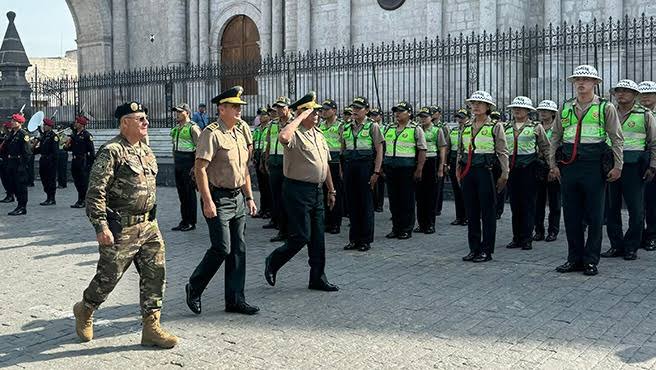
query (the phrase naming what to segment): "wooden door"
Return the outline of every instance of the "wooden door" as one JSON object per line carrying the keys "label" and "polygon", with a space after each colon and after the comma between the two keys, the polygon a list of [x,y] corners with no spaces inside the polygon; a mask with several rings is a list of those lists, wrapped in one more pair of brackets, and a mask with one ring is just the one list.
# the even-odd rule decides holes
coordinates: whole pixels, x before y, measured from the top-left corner
{"label": "wooden door", "polygon": [[236,85],[244,86],[244,95],[253,95],[257,94],[257,83],[255,77],[259,68],[261,60],[259,42],[259,33],[255,24],[252,19],[244,15],[239,15],[232,18],[226,26],[221,39],[221,62],[223,71],[222,84],[223,89]]}

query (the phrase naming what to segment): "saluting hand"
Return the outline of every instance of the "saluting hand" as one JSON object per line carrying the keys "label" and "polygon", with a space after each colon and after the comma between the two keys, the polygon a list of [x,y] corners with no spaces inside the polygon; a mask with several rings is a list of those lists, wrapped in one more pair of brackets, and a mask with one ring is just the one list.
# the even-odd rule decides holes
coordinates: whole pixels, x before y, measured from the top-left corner
{"label": "saluting hand", "polygon": [[98,242],[100,246],[110,246],[110,247],[114,245],[114,239],[112,233],[107,229],[105,229],[99,233],[97,233],[97,242]]}
{"label": "saluting hand", "polygon": [[247,201],[246,204],[248,208],[248,212],[250,216],[252,216],[256,215],[257,211],[257,206],[254,200],[252,199],[251,199]]}
{"label": "saluting hand", "polygon": [[656,174],[656,168],[650,167],[645,172],[643,178],[644,182],[651,182]]}
{"label": "saluting hand", "polygon": [[211,202],[203,202],[203,213],[205,217],[209,219],[217,217],[217,212],[215,204],[213,201],[209,201]]}
{"label": "saluting hand", "polygon": [[612,168],[607,175],[607,182],[613,182],[619,179],[621,175],[621,170],[620,170],[616,168]]}

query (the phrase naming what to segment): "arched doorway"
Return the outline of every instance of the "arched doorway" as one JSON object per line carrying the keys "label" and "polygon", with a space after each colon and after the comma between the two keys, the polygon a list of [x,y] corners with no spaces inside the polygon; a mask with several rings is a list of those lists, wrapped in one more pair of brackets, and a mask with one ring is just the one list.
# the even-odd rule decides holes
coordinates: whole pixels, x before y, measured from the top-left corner
{"label": "arched doorway", "polygon": [[224,30],[221,40],[221,63],[223,67],[225,77],[221,79],[224,88],[236,85],[244,86],[244,95],[256,95],[258,91],[257,83],[255,78],[261,60],[259,43],[260,39],[259,33],[256,25],[252,19],[244,15],[238,15],[229,20]]}

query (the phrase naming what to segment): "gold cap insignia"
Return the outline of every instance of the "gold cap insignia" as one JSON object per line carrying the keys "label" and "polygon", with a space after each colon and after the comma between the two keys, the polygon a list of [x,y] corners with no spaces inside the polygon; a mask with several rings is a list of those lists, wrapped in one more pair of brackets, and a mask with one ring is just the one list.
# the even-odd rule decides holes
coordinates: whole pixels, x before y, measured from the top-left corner
{"label": "gold cap insignia", "polygon": [[134,112],[138,111],[139,109],[139,104],[138,104],[134,102],[133,101],[130,105],[130,109]]}

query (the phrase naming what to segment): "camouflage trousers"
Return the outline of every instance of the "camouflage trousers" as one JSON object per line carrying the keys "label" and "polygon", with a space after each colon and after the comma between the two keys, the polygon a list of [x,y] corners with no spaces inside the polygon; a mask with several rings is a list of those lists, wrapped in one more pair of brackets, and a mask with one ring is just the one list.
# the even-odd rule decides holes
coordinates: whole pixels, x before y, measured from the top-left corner
{"label": "camouflage trousers", "polygon": [[165,283],[165,247],[163,239],[156,221],[148,221],[132,226],[123,228],[121,234],[116,238],[113,246],[99,246],[100,257],[98,262],[96,274],[83,294],[83,300],[86,306],[95,310],[104,302],[120,280],[133,261],[140,276],[140,302],[142,314],[147,314],[161,309]]}

